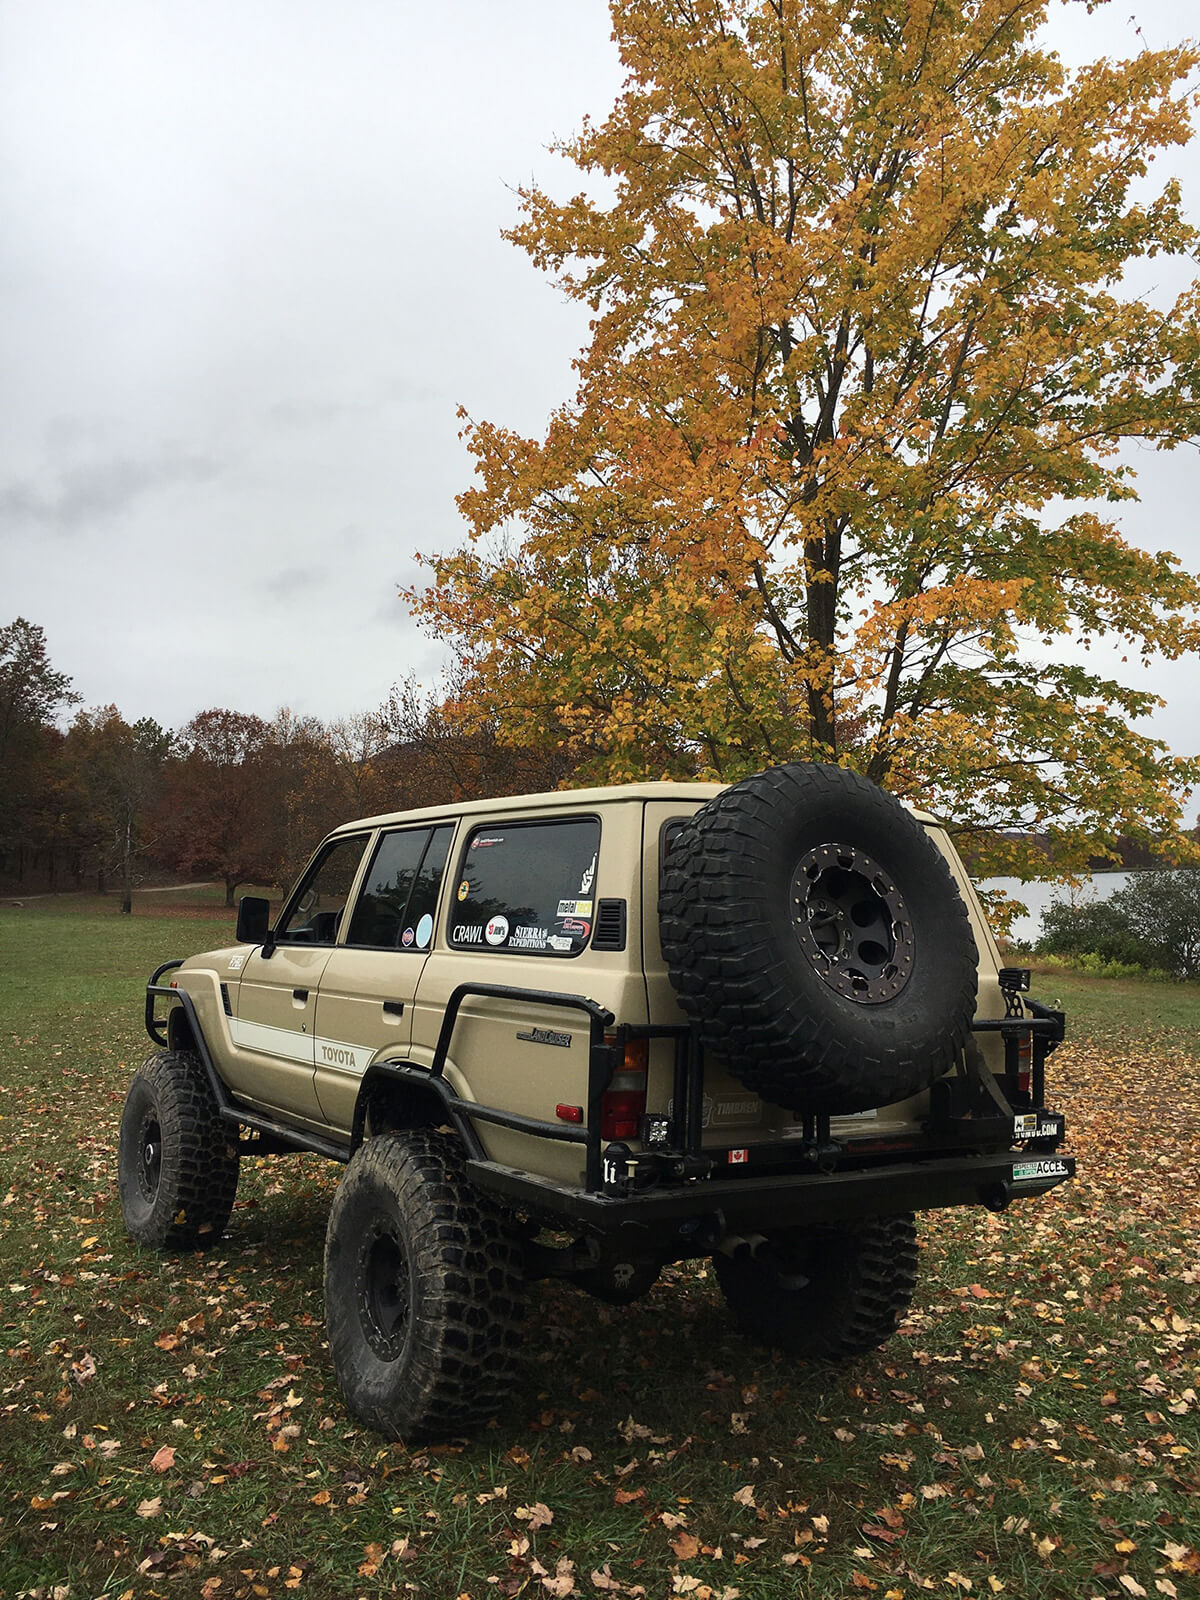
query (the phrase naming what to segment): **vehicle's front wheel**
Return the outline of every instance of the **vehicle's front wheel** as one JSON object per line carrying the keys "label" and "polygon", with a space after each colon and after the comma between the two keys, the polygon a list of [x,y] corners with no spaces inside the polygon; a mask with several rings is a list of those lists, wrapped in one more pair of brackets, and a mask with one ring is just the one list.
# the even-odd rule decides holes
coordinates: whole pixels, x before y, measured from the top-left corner
{"label": "vehicle's front wheel", "polygon": [[518,1355],[523,1304],[522,1245],[513,1221],[468,1183],[455,1140],[424,1129],[373,1136],[353,1156],[330,1209],[325,1255],[326,1319],[334,1369],[350,1411],[380,1433],[410,1441],[463,1434],[489,1419],[506,1399]]}
{"label": "vehicle's front wheel", "polygon": [[861,1355],[887,1342],[909,1305],[918,1274],[915,1217],[909,1213],[834,1227],[777,1231],[753,1253],[748,1246],[736,1257],[718,1253],[713,1257],[718,1283],[742,1331],[768,1345],[796,1355],[816,1359],[836,1360]]}
{"label": "vehicle's front wheel", "polygon": [[149,1057],[132,1079],[122,1116],[118,1152],[118,1183],[126,1230],[139,1243],[154,1248],[195,1249],[218,1242],[231,1214],[239,1176],[237,1127],[223,1120],[200,1060],[192,1051],[161,1051]]}

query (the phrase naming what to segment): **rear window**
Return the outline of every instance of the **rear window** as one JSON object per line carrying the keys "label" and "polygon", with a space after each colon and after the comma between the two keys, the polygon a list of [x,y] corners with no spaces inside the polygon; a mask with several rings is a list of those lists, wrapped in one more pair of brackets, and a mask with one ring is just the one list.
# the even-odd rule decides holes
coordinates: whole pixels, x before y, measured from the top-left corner
{"label": "rear window", "polygon": [[415,829],[385,834],[379,841],[360,893],[347,938],[348,945],[425,952],[431,944],[437,895],[453,828],[449,825],[434,829]]}
{"label": "rear window", "polygon": [[547,823],[492,824],[474,829],[466,842],[450,907],[449,940],[455,948],[478,948],[510,953],[569,956],[579,953],[589,942],[594,918],[594,887],[600,837],[599,819],[577,818]]}

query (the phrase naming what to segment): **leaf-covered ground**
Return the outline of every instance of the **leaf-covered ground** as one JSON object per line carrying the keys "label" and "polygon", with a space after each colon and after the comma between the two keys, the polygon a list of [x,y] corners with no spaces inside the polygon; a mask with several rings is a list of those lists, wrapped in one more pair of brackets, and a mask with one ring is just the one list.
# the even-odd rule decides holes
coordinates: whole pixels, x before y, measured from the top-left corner
{"label": "leaf-covered ground", "polygon": [[[675,1269],[636,1307],[614,1311],[560,1286],[538,1285],[531,1296],[526,1377],[500,1421],[472,1443],[410,1452],[349,1423],[324,1348],[320,1279],[324,1224],[337,1170],[309,1156],[247,1163],[230,1234],[211,1255],[163,1259],[133,1247],[122,1230],[113,1177],[116,1130],[127,1079],[148,1045],[140,1029],[141,984],[156,961],[222,941],[227,922],[75,911],[61,903],[0,912],[0,1595],[161,1597],[430,1596],[692,1595],[701,1600],[786,1596],[1187,1596],[1200,1592],[1200,1032],[1103,1030],[1104,1006],[1053,1062],[1054,1101],[1068,1113],[1079,1181],[1000,1216],[965,1210],[924,1219],[922,1280],[912,1316],[885,1351],[841,1370],[788,1364],[734,1335],[711,1274],[699,1266]],[[1165,1007],[1195,1006],[1195,990],[1163,990]]]}

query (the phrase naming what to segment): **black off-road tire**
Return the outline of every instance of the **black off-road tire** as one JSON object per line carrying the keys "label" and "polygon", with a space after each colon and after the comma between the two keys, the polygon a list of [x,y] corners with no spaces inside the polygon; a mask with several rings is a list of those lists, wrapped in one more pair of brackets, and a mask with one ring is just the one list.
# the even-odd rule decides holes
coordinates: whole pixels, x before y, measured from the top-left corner
{"label": "black off-road tire", "polygon": [[509,1395],[519,1352],[524,1293],[521,1238],[512,1220],[467,1181],[457,1140],[426,1129],[373,1136],[354,1154],[335,1196],[328,1223],[325,1256],[326,1319],[334,1370],[350,1411],[379,1433],[410,1442],[462,1435],[491,1418]]}
{"label": "black off-road tire", "polygon": [[978,958],[967,911],[944,859],[921,825],[901,803],[856,774],[831,766],[796,764],[773,768],[732,786],[691,818],[676,835],[663,869],[659,907],[662,947],[668,971],[684,1011],[699,1024],[703,1045],[748,1087],[772,1102],[800,1111],[844,1114],[895,1103],[927,1088],[951,1068],[967,1040],[975,1002]]}
{"label": "black off-road tire", "polygon": [[908,1308],[916,1282],[918,1254],[914,1215],[910,1213],[836,1228],[780,1231],[757,1255],[732,1258],[718,1252],[713,1259],[719,1285],[740,1329],[752,1338],[787,1353],[811,1359],[840,1360],[864,1354],[887,1342]]}
{"label": "black off-road tire", "polygon": [[227,1225],[237,1189],[239,1166],[237,1126],[220,1118],[215,1098],[199,1058],[188,1051],[164,1051],[151,1055],[137,1071],[130,1086],[122,1116],[118,1152],[118,1179],[123,1218],[131,1238],[154,1249],[197,1249],[216,1244]]}

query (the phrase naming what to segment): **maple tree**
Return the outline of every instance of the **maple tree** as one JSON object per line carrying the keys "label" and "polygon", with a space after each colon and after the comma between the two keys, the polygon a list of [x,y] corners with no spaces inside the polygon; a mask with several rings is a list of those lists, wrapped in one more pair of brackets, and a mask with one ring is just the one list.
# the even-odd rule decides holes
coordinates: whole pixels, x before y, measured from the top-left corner
{"label": "maple tree", "polygon": [[561,202],[530,186],[510,237],[593,315],[575,392],[536,440],[490,422],[464,422],[478,480],[458,500],[471,532],[463,549],[427,558],[434,581],[405,595],[426,627],[453,642],[467,672],[460,716],[494,721],[512,744],[557,743],[577,777],[737,776],[773,760],[841,762],[981,833],[980,871],[1045,867],[1030,833],[1038,829],[1060,866],[1078,866],[1121,836],[1178,836],[1181,797],[1200,770],[1133,726],[1158,699],[1086,662],[1080,647],[1106,637],[1135,658],[1176,657],[1200,645],[1200,586],[1172,554],[1140,551],[1122,536],[1116,504],[1137,498],[1123,443],[1170,449],[1196,433],[1200,301],[1193,283],[1168,307],[1153,307],[1122,286],[1131,263],[1194,249],[1177,184],[1147,181],[1154,154],[1189,139],[1197,51],[1184,45],[1068,71],[1039,38],[1047,5],[1034,0],[612,0],[614,33],[628,77],[611,116],[561,146],[597,191]]}

